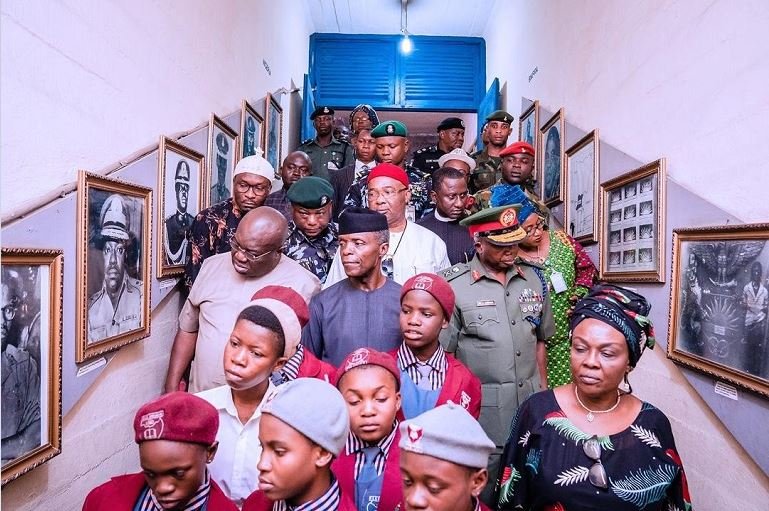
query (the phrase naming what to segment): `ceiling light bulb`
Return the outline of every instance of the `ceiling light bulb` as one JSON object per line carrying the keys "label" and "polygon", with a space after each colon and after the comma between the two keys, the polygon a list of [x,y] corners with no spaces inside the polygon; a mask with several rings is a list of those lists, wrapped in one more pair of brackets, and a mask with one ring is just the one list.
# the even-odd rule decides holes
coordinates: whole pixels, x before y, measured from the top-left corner
{"label": "ceiling light bulb", "polygon": [[412,42],[408,35],[404,35],[404,36],[401,41],[400,45],[400,49],[402,53],[407,54],[411,53],[413,46]]}

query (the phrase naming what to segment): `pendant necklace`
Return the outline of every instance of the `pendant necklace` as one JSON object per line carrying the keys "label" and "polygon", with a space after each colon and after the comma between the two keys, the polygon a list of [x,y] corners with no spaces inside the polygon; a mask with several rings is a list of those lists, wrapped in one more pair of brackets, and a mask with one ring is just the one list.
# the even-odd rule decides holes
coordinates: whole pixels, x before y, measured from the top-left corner
{"label": "pendant necklace", "polygon": [[599,414],[608,413],[613,411],[617,408],[620,403],[621,399],[621,394],[619,390],[617,390],[617,400],[615,404],[609,408],[605,410],[592,410],[585,406],[581,400],[578,394],[578,390],[576,385],[574,385],[574,391],[575,397],[578,403],[584,410],[588,412],[586,418],[588,422],[592,423],[595,417],[595,414]]}

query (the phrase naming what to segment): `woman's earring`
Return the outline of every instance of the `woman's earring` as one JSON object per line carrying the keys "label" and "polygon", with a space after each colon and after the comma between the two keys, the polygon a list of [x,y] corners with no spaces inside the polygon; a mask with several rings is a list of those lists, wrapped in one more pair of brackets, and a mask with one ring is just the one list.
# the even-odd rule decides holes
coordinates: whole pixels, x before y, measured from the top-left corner
{"label": "woman's earring", "polygon": [[623,382],[623,391],[627,394],[632,394],[632,387],[629,382],[628,377],[629,371],[626,371],[624,375]]}

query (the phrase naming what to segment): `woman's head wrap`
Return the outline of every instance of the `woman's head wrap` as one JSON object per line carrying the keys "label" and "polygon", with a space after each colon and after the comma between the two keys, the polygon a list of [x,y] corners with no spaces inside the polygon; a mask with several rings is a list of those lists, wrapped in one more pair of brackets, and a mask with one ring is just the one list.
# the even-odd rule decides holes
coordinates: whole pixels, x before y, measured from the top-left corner
{"label": "woman's head wrap", "polygon": [[377,114],[373,107],[367,104],[360,104],[354,108],[351,112],[349,116],[350,127],[353,128],[353,118],[356,113],[361,110],[365,112],[370,120],[372,125],[372,129],[377,126],[380,122]]}
{"label": "woman's head wrap", "polygon": [[570,319],[570,327],[572,332],[580,322],[587,318],[593,318],[606,323],[621,332],[624,336],[629,349],[630,366],[635,367],[645,348],[653,348],[656,342],[652,322],[648,316],[651,306],[644,297],[627,289],[609,284],[600,284],[593,287],[586,296],[577,303]]}
{"label": "woman's head wrap", "polygon": [[518,204],[522,205],[518,215],[518,219],[519,223],[523,223],[533,212],[541,216],[545,216],[539,205],[528,197],[526,193],[520,185],[512,185],[504,183],[495,184],[491,189],[490,206],[494,207]]}

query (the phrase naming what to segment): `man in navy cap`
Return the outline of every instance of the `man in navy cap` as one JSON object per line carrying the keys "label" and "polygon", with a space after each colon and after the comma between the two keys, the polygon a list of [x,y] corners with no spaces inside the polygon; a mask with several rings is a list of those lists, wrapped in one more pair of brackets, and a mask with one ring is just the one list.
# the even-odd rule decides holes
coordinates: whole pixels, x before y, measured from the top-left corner
{"label": "man in navy cap", "polygon": [[512,115],[503,110],[497,110],[487,117],[484,132],[488,138],[488,142],[481,151],[477,151],[471,155],[476,161],[477,167],[471,178],[471,193],[487,188],[495,183],[499,177],[499,169],[502,159],[499,154],[506,147],[508,139],[512,131],[511,124],[514,119]]}
{"label": "man in navy cap", "polygon": [[286,192],[292,208],[292,219],[288,225],[288,237],[282,253],[296,261],[319,278],[324,283],[338,246],[338,232],[336,223],[331,221],[331,211],[334,198],[334,191],[330,183],[324,179],[313,176],[301,178]]}
{"label": "man in navy cap", "polygon": [[349,143],[337,140],[333,135],[334,109],[327,106],[318,106],[310,116],[317,133],[316,139],[309,139],[303,142],[296,150],[306,152],[312,162],[312,174],[328,180],[330,171],[340,169],[354,160],[353,150]]}
{"label": "man in navy cap", "polygon": [[465,124],[463,120],[457,117],[449,117],[442,120],[437,128],[438,136],[438,144],[417,150],[414,155],[410,165],[425,173],[432,175],[440,167],[438,159],[445,154],[455,149],[461,149],[464,143],[465,129]]}

